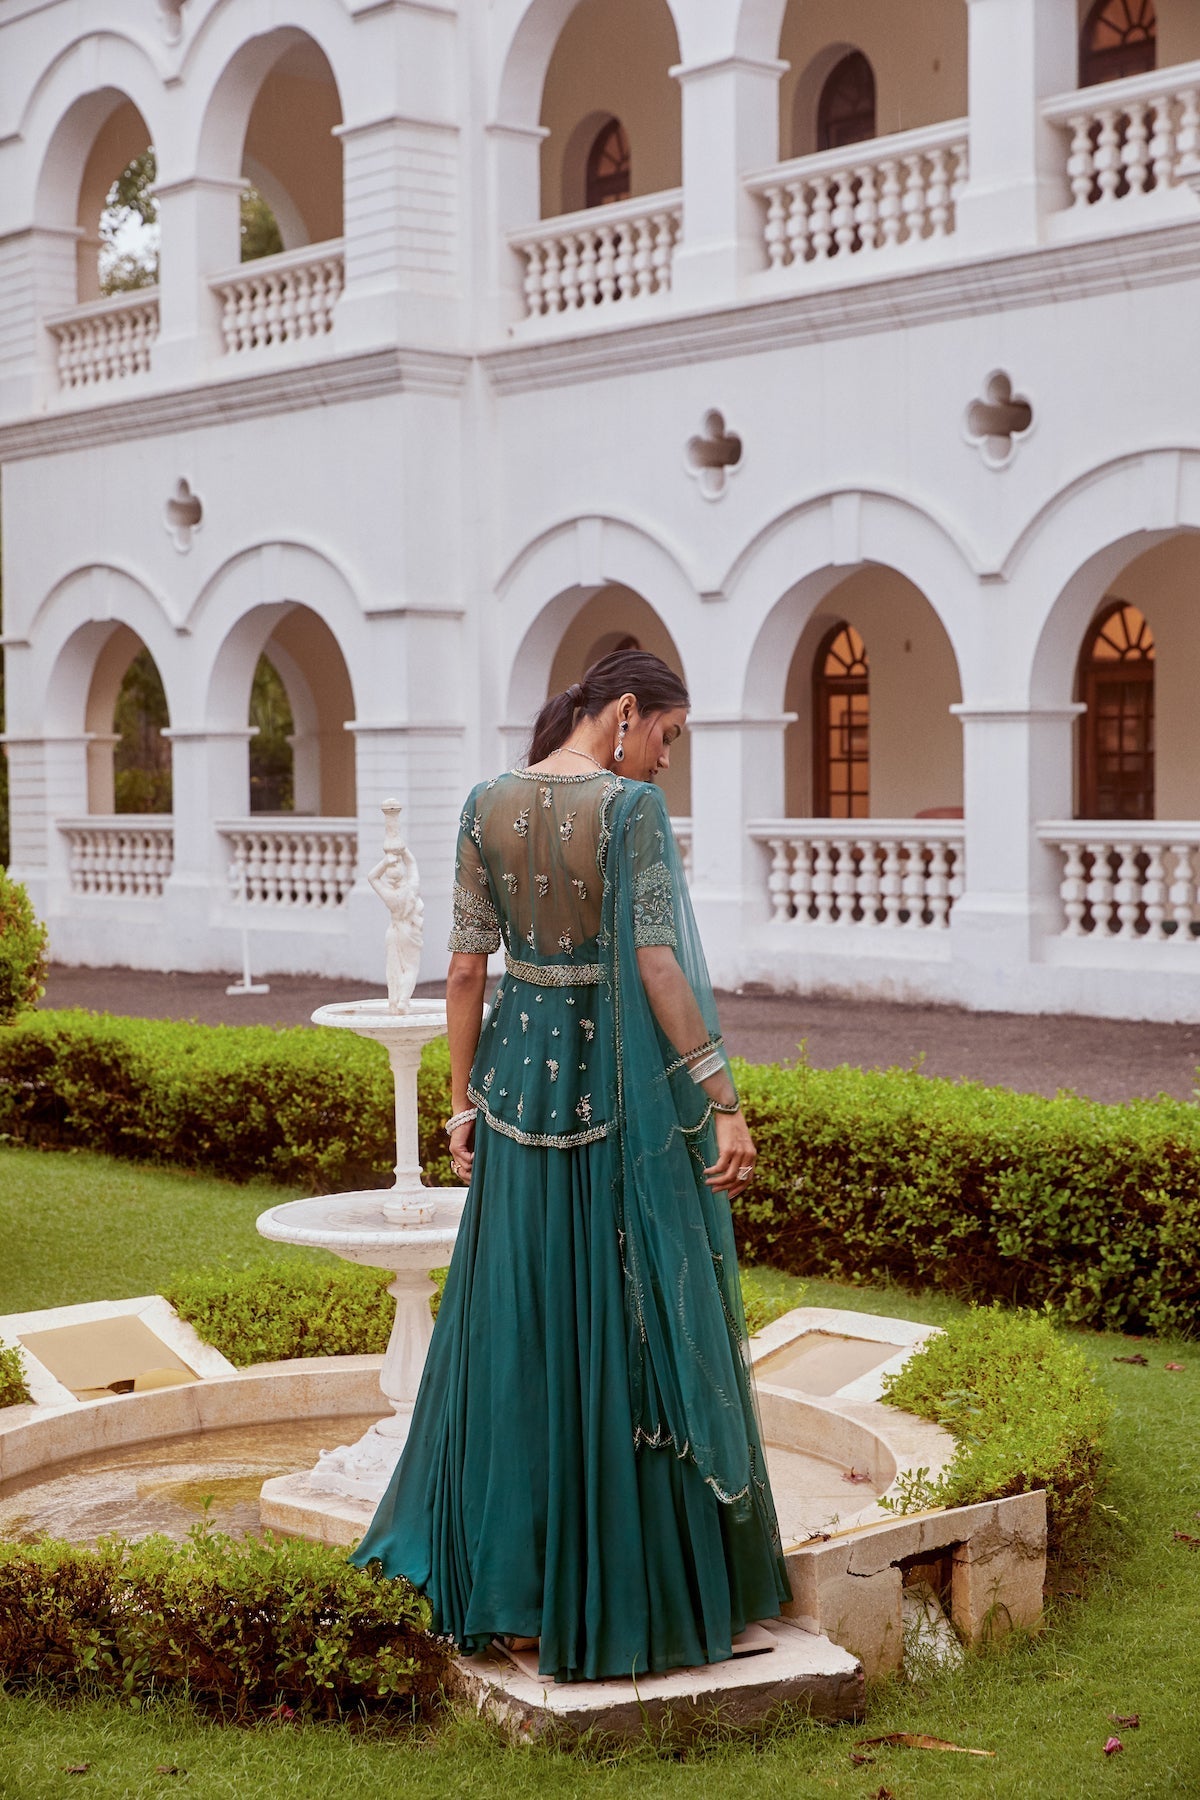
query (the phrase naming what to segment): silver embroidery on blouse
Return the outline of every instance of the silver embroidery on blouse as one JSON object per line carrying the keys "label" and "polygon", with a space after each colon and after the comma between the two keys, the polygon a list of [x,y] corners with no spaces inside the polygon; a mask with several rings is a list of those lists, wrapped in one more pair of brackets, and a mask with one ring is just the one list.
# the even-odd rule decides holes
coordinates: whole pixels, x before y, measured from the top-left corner
{"label": "silver embroidery on blouse", "polygon": [[535,879],[538,897],[546,897],[549,889],[549,876],[542,874],[536,874]]}
{"label": "silver embroidery on blouse", "polygon": [[581,1018],[579,1022],[586,1041],[591,1042],[594,1038],[595,1028],[594,1021],[589,1018]]}
{"label": "silver embroidery on blouse", "polygon": [[571,885],[577,892],[581,900],[586,900],[588,896],[588,892],[586,884],[581,878],[572,878]]}
{"label": "silver embroidery on blouse", "polygon": [[634,942],[637,948],[666,945],[673,948],[677,945],[671,877],[665,863],[657,862],[647,868],[640,870],[635,878],[633,900]]}
{"label": "silver embroidery on blouse", "polygon": [[527,1032],[529,1020],[529,1016],[526,1012],[521,1012],[519,1017],[523,1034]]}
{"label": "silver embroidery on blouse", "polygon": [[508,872],[504,872],[502,879],[510,895],[515,894],[517,890],[518,883],[515,874]]}
{"label": "silver embroidery on blouse", "polygon": [[573,835],[576,812],[571,810],[559,824],[559,831],[560,837],[564,843],[570,841]]}
{"label": "silver embroidery on blouse", "polygon": [[552,788],[548,785],[544,785],[540,788],[541,802],[543,808],[548,809],[552,807]]}
{"label": "silver embroidery on blouse", "polygon": [[527,836],[529,827],[529,808],[524,808],[519,814],[513,826],[516,833],[523,838]]}
{"label": "silver embroidery on blouse", "polygon": [[557,1081],[560,1066],[557,1060],[551,1058],[546,1060],[546,1066],[549,1071],[551,1082]]}

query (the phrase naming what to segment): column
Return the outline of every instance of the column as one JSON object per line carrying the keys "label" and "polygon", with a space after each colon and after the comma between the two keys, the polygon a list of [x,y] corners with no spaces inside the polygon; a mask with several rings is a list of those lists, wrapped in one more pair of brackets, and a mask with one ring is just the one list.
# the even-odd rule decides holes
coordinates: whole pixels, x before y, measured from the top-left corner
{"label": "column", "polygon": [[243,180],[199,175],[183,180],[156,185],[161,233],[159,299],[160,317],[159,336],[151,357],[155,374],[179,382],[192,380],[204,365],[223,353],[219,305],[209,286],[212,277],[238,270],[240,262],[240,195],[247,184]]}
{"label": "column", "polygon": [[1070,818],[1073,810],[1073,724],[1081,705],[1030,709],[956,704],[950,708],[962,721],[966,889],[952,910],[950,926],[955,959],[971,966],[971,998],[975,1004],[1023,1010],[1019,1003],[1029,964],[1036,959],[1044,939],[1060,930],[1058,854],[1038,841],[1037,826],[1043,820]]}
{"label": "column", "polygon": [[26,884],[36,909],[43,915],[62,908],[69,886],[69,849],[57,826],[59,819],[84,817],[88,812],[88,733],[42,735],[16,731],[0,737],[9,768],[10,846],[9,874]]}
{"label": "column", "polygon": [[778,818],[784,811],[784,732],[796,715],[789,714],[761,717],[713,714],[690,717],[693,840],[691,894],[715,984],[733,987],[746,975],[744,938],[747,930],[769,921],[766,852],[749,838],[747,827],[752,819]]}
{"label": "column", "polygon": [[37,413],[58,391],[56,344],[43,323],[50,316],[73,309],[77,300],[76,255],[81,232],[75,227],[37,227],[0,235],[0,291],[4,296],[4,318],[0,330],[0,418],[22,417]]}
{"label": "column", "polygon": [[525,317],[524,262],[510,247],[509,234],[538,225],[541,217],[541,145],[549,133],[546,127],[495,121],[485,126],[484,205],[478,213],[485,239],[475,246],[477,268],[482,272],[481,286],[498,328],[503,328]]}
{"label": "column", "polygon": [[1037,244],[1045,214],[1066,204],[1069,197],[1061,136],[1041,120],[1041,101],[1076,87],[1078,19],[1075,0],[968,0],[969,182],[958,200],[956,234],[964,249],[998,250]]}
{"label": "column", "polygon": [[682,88],[682,149],[684,230],[673,264],[672,289],[682,303],[708,307],[736,299],[742,274],[766,265],[761,205],[745,192],[744,178],[778,161],[778,83],[787,63],[729,57],[672,69]]}
{"label": "column", "polygon": [[172,873],[164,891],[169,900],[166,916],[171,933],[181,943],[179,967],[222,966],[220,962],[205,962],[201,946],[212,939],[210,922],[213,906],[229,899],[227,846],[214,827],[216,820],[245,817],[248,811],[248,746],[258,727],[205,728],[201,727],[166,727],[162,735],[171,741],[174,845]]}

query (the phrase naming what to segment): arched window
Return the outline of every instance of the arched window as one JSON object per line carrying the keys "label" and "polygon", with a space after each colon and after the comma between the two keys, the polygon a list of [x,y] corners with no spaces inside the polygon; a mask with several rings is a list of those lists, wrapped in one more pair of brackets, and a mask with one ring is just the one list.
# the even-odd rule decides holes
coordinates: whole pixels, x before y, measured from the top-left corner
{"label": "arched window", "polygon": [[631,197],[631,166],[629,141],[619,119],[610,118],[601,128],[594,139],[587,159],[585,181],[585,205],[589,208],[625,200]]}
{"label": "arched window", "polygon": [[1085,87],[1151,71],[1156,67],[1156,17],[1154,0],[1095,0],[1082,29],[1079,56],[1079,86]]}
{"label": "arched window", "polygon": [[1080,657],[1078,693],[1086,708],[1080,730],[1080,811],[1083,818],[1146,820],[1154,818],[1154,639],[1145,617],[1133,606],[1117,600],[1106,606],[1092,625]]}
{"label": "arched window", "polygon": [[834,626],[821,642],[814,664],[814,816],[830,818],[863,818],[869,816],[869,678],[866,647],[854,627],[843,621]]}
{"label": "arched window", "polygon": [[837,63],[825,81],[818,103],[817,146],[819,151],[835,149],[872,138],[876,135],[876,95],[874,74],[867,57],[858,51],[851,51]]}

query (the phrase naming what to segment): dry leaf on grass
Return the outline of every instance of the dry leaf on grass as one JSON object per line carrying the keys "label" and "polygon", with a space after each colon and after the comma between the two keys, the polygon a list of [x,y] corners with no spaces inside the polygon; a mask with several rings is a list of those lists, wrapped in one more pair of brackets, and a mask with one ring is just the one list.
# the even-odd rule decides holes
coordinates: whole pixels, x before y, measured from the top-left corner
{"label": "dry leaf on grass", "polygon": [[154,1772],[159,1775],[174,1776],[185,1775],[186,1771],[182,1770],[177,1764],[160,1764],[155,1767]]}
{"label": "dry leaf on grass", "polygon": [[1168,1362],[1163,1366],[1167,1371],[1176,1372],[1180,1372],[1184,1370],[1185,1365],[1177,1362]]}
{"label": "dry leaf on grass", "polygon": [[1104,1755],[1109,1756],[1122,1751],[1124,1747],[1120,1738],[1116,1736],[1111,1736],[1107,1740],[1104,1746]]}
{"label": "dry leaf on grass", "polygon": [[1140,1725],[1140,1716],[1136,1713],[1129,1715],[1119,1715],[1111,1712],[1107,1717],[1111,1723],[1126,1729],[1137,1729]]}
{"label": "dry leaf on grass", "polygon": [[895,1732],[857,1741],[857,1748],[863,1748],[881,1745],[960,1753],[980,1757],[994,1757],[996,1753],[992,1750],[969,1748],[929,1735],[910,1732]]}
{"label": "dry leaf on grass", "polygon": [[870,1800],[896,1800],[894,1791],[885,1785],[881,1785],[870,1798]]}
{"label": "dry leaf on grass", "polygon": [[871,1766],[876,1760],[873,1756],[862,1754],[856,1751],[850,1753],[850,1761],[852,1766],[856,1767]]}
{"label": "dry leaf on grass", "polygon": [[1126,1356],[1113,1356],[1114,1362],[1130,1364],[1140,1366],[1148,1366],[1148,1358],[1144,1355],[1140,1353],[1136,1353]]}
{"label": "dry leaf on grass", "polygon": [[71,1774],[86,1774],[90,1769],[90,1762],[82,1762],[82,1763],[63,1765],[63,1772]]}
{"label": "dry leaf on grass", "polygon": [[1173,1531],[1173,1539],[1184,1543],[1194,1549],[1200,1546],[1200,1536],[1198,1536],[1179,1531]]}

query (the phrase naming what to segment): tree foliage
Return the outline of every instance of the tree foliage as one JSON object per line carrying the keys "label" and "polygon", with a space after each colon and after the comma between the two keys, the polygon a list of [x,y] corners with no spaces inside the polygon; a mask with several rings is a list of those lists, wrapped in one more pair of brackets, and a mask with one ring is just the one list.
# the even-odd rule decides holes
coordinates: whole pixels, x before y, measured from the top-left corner
{"label": "tree foliage", "polygon": [[[158,174],[154,147],[148,147],[124,168],[109,188],[100,220],[100,291],[106,295],[137,290],[157,284],[159,277],[158,203],[153,189]],[[250,185],[242,192],[240,212],[240,258],[243,263],[281,252],[284,247],[278,223],[267,201],[257,189]]]}
{"label": "tree foliage", "polygon": [[263,654],[257,664],[251,693],[249,723],[258,729],[250,744],[250,808],[252,812],[291,812],[294,806],[294,756],[290,739],[294,731],[294,722],[286,690],[273,664]]}
{"label": "tree foliage", "polygon": [[118,813],[169,813],[173,807],[170,742],[161,734],[169,722],[167,703],[159,671],[149,651],[144,648],[133,659],[122,682],[115,707],[113,727],[119,738],[114,751],[114,805]]}

